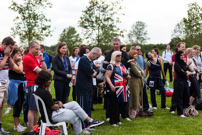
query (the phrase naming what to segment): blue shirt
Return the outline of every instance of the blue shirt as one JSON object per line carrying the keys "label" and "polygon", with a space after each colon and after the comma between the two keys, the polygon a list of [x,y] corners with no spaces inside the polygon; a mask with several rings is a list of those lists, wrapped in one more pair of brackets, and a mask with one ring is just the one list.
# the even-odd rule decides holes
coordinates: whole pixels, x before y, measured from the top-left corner
{"label": "blue shirt", "polygon": [[139,55],[138,59],[136,61],[140,67],[143,71],[146,69],[146,63],[144,58],[140,55]]}
{"label": "blue shirt", "polygon": [[45,51],[43,54],[43,58],[47,66],[47,69],[50,69],[51,68],[51,64],[49,58],[46,53]]}

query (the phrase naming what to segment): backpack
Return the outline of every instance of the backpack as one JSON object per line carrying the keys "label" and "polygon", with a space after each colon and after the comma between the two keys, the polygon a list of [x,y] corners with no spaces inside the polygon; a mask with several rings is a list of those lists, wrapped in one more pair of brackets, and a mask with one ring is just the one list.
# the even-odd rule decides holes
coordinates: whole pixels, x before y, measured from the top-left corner
{"label": "backpack", "polygon": [[196,99],[195,108],[198,110],[202,110],[202,98],[198,98],[200,99]]}
{"label": "backpack", "polygon": [[198,112],[193,105],[191,105],[187,108],[183,109],[183,114],[188,117],[194,117],[198,115]]}

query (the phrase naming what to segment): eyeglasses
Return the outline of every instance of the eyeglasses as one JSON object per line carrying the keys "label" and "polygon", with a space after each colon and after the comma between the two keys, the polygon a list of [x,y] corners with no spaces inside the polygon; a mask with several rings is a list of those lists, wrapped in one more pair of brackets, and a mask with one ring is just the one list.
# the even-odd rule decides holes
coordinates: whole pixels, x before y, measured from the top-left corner
{"label": "eyeglasses", "polygon": [[142,49],[136,49],[138,51]]}
{"label": "eyeglasses", "polygon": [[115,45],[120,45],[118,43],[116,44],[112,44]]}
{"label": "eyeglasses", "polygon": [[115,57],[119,57],[123,55],[118,55]]}

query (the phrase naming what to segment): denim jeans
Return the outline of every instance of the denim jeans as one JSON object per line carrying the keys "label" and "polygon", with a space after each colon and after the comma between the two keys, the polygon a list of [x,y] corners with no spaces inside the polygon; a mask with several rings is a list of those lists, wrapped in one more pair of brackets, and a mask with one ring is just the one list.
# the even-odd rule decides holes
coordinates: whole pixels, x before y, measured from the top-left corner
{"label": "denim jeans", "polygon": [[55,81],[54,84],[55,89],[56,99],[57,101],[61,101],[64,105],[66,102],[66,100],[69,95],[70,92],[69,81]]}
{"label": "denim jeans", "polygon": [[[77,95],[77,100],[78,104],[82,107],[80,108],[84,108],[83,109],[87,114],[90,118],[91,117],[91,113],[92,99],[92,95]],[[84,122],[84,127],[82,128],[85,128],[89,125],[87,121]]]}

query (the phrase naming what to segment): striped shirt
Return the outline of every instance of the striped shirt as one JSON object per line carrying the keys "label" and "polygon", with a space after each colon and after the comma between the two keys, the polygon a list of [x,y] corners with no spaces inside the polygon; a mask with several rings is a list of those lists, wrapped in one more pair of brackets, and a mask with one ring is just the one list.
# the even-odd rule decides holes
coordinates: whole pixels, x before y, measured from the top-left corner
{"label": "striped shirt", "polygon": [[201,57],[199,55],[198,57],[194,56],[193,58],[195,61],[197,65],[197,70],[200,72],[202,72],[202,64]]}
{"label": "striped shirt", "polygon": [[[7,83],[8,79],[8,74],[9,64],[7,59],[5,66],[4,64],[4,66],[2,70],[0,70],[0,82],[5,83]],[[4,51],[0,49],[0,64],[3,59],[4,57]]]}

